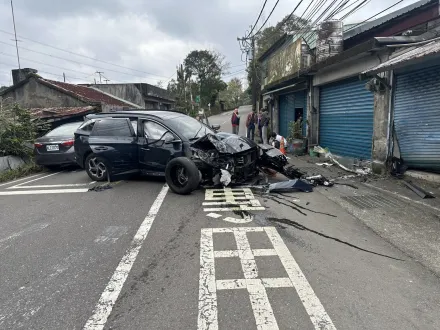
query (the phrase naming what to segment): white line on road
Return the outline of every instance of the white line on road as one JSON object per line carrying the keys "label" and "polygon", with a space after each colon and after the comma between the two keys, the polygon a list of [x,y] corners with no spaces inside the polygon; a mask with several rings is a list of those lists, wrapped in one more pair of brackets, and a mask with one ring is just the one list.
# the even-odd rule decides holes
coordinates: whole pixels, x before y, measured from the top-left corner
{"label": "white line on road", "polygon": [[146,238],[163,202],[169,189],[165,184],[151,207],[146,217],[139,228],[133,239],[129,248],[121,260],[95,307],[93,314],[86,323],[83,329],[86,330],[98,330],[103,329],[121,291],[131,269],[136,259],[142,245]]}
{"label": "white line on road", "polygon": [[37,174],[35,175],[34,175],[27,177],[11,181],[1,184],[0,183],[0,187],[4,186],[25,180],[33,178],[37,176],[39,176],[42,174]]}
{"label": "white line on road", "polygon": [[198,330],[218,330],[217,300],[216,290],[215,271],[214,251],[213,242],[213,229],[209,228],[201,229],[200,254],[200,267],[199,290]]}
{"label": "white line on road", "polygon": [[20,186],[43,179],[57,174],[61,173],[62,171],[54,173],[44,176],[28,181],[21,183],[18,184],[12,187],[8,187],[7,189],[13,189]]}
{"label": "white line on road", "polygon": [[81,189],[60,189],[40,190],[35,190],[15,191],[0,191],[0,196],[23,195],[30,195],[47,194],[51,194],[72,193],[79,193],[88,192],[88,188],[83,188]]}
{"label": "white line on road", "polygon": [[87,186],[93,183],[84,183],[82,184],[63,184],[45,185],[40,185],[22,186],[17,186],[9,188],[7,189],[29,189],[34,188],[32,189],[43,188],[53,188],[72,187],[76,187]]}
{"label": "white line on road", "polygon": [[285,244],[277,231],[274,227],[266,227],[264,228],[280,259],[308,314],[315,328],[316,329],[335,330],[336,328],[324,308],[319,299],[315,294],[313,289]]}

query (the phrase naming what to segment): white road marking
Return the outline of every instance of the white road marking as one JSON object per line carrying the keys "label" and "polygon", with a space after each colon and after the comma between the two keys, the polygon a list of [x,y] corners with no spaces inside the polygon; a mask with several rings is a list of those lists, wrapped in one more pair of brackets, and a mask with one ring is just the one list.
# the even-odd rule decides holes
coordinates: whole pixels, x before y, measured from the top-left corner
{"label": "white road marking", "polygon": [[[212,228],[202,229],[200,249],[199,311],[198,316],[198,330],[218,330],[217,290],[226,290],[247,289],[250,297],[251,304],[258,329],[265,330],[278,330],[278,325],[266,292],[266,288],[281,288],[294,287],[298,294],[316,330],[336,330],[333,323],[279,234],[274,227],[243,227],[241,228]],[[245,279],[215,280],[215,258],[221,258],[236,257],[240,258]],[[259,278],[254,256],[272,256],[277,255],[280,259],[289,277],[275,278]],[[237,250],[214,251],[213,243],[213,233],[230,233],[234,233],[237,245]],[[251,249],[246,232],[266,232],[274,248],[270,249]]]}
{"label": "white road marking", "polygon": [[86,330],[94,330],[103,329],[126,280],[131,269],[136,259],[140,249],[147,236],[152,225],[156,217],[169,189],[165,184],[151,207],[146,217],[139,228],[132,241],[130,246],[121,260],[100,298],[91,317],[87,321],[83,329]]}
{"label": "white road marking", "polygon": [[216,291],[215,272],[213,237],[213,229],[201,229],[200,254],[200,268],[199,293],[198,330],[218,330],[217,299]]}
{"label": "white road marking", "polygon": [[[205,192],[205,202],[203,202],[204,210],[206,212],[216,212],[239,211],[247,211],[266,210],[255,197],[249,188],[234,189],[228,188],[222,189],[207,189]],[[245,223],[253,220],[247,221],[234,222],[233,218],[229,218],[226,221],[237,223]]]}
{"label": "white road marking", "polygon": [[36,190],[16,191],[0,191],[0,196],[17,195],[30,195],[47,194],[51,194],[72,193],[79,193],[88,192],[88,191],[87,187],[83,189],[63,189],[43,190]]}
{"label": "white road marking", "polygon": [[45,185],[40,185],[22,186],[17,186],[9,188],[7,189],[34,189],[49,188],[53,188],[72,187],[76,187],[87,186],[93,183],[82,183],[80,184],[63,184]]}
{"label": "white road marking", "polygon": [[62,173],[62,171],[58,172],[57,172],[44,176],[28,181],[20,183],[12,187],[8,187],[7,189],[13,189],[20,186],[25,185],[29,183],[49,177],[56,175],[60,173]]}
{"label": "white road marking", "polygon": [[37,174],[35,175],[34,175],[27,177],[11,181],[1,184],[0,183],[0,187],[16,183],[17,182],[18,182],[29,179],[33,178],[37,176],[39,176],[42,174]]}
{"label": "white road marking", "polygon": [[114,243],[122,236],[127,232],[128,228],[129,227],[123,226],[110,226],[105,229],[103,233],[94,240],[95,243],[103,243],[110,242]]}
{"label": "white road marking", "polygon": [[222,217],[222,215],[214,213],[208,213],[210,214],[205,215],[212,218],[216,218],[216,219],[220,217]]}
{"label": "white road marking", "polygon": [[313,290],[299,266],[293,257],[277,231],[274,227],[265,227],[265,230],[277,253],[304,306],[315,328],[320,330],[324,329],[328,330],[332,329],[336,329],[332,321],[318,298],[315,294]]}
{"label": "white road marking", "polygon": [[2,239],[0,239],[0,244],[1,244],[12,239],[19,237],[23,235],[29,234],[42,230],[46,228],[51,224],[47,223],[38,223],[30,226],[29,227],[22,230],[14,233],[7,237]]}

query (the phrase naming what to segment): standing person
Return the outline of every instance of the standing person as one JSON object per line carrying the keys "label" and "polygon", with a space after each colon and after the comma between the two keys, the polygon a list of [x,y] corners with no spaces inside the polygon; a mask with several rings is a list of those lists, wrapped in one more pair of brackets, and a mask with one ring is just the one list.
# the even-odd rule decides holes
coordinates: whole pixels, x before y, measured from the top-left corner
{"label": "standing person", "polygon": [[239,130],[240,118],[238,111],[238,108],[236,108],[233,112],[231,119],[232,129],[232,133],[237,135],[239,134]]}
{"label": "standing person", "polygon": [[256,115],[254,111],[253,111],[248,114],[246,122],[247,132],[247,137],[253,141],[254,140],[255,130],[256,119]]}
{"label": "standing person", "polygon": [[261,122],[262,128],[262,136],[263,144],[268,144],[268,140],[267,131],[270,119],[269,118],[267,111],[263,111],[261,119],[262,123]]}
{"label": "standing person", "polygon": [[261,143],[263,142],[262,131],[262,111],[260,110],[258,114],[257,123],[258,121],[258,128],[259,142]]}

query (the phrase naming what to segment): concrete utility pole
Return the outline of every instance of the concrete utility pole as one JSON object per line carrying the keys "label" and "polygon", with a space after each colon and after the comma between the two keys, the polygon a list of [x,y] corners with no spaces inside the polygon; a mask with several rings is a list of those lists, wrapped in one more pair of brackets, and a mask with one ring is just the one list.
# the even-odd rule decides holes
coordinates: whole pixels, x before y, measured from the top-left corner
{"label": "concrete utility pole", "polygon": [[66,81],[66,77],[64,71],[63,73],[63,79],[65,83]]}
{"label": "concrete utility pole", "polygon": [[237,40],[240,44],[242,51],[246,53],[246,54],[250,51],[251,51],[252,57],[252,69],[251,67],[252,73],[251,80],[252,102],[252,107],[253,111],[256,111],[257,103],[257,73],[255,61],[256,61],[256,53],[255,40],[255,36],[247,36],[249,37],[237,38]]}

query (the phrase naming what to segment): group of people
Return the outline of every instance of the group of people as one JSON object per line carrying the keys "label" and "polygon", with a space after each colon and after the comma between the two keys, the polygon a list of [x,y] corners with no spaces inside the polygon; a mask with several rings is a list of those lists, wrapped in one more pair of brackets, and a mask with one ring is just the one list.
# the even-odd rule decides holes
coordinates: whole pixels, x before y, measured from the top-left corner
{"label": "group of people", "polygon": [[[246,119],[246,124],[247,132],[246,136],[253,141],[255,138],[255,131],[258,127],[258,132],[259,138],[262,143],[267,144],[268,140],[267,130],[269,125],[270,119],[268,115],[268,112],[263,109],[257,113],[253,111],[249,113]],[[239,112],[237,107],[233,112],[231,117],[232,131],[233,134],[239,134],[240,117]]]}

